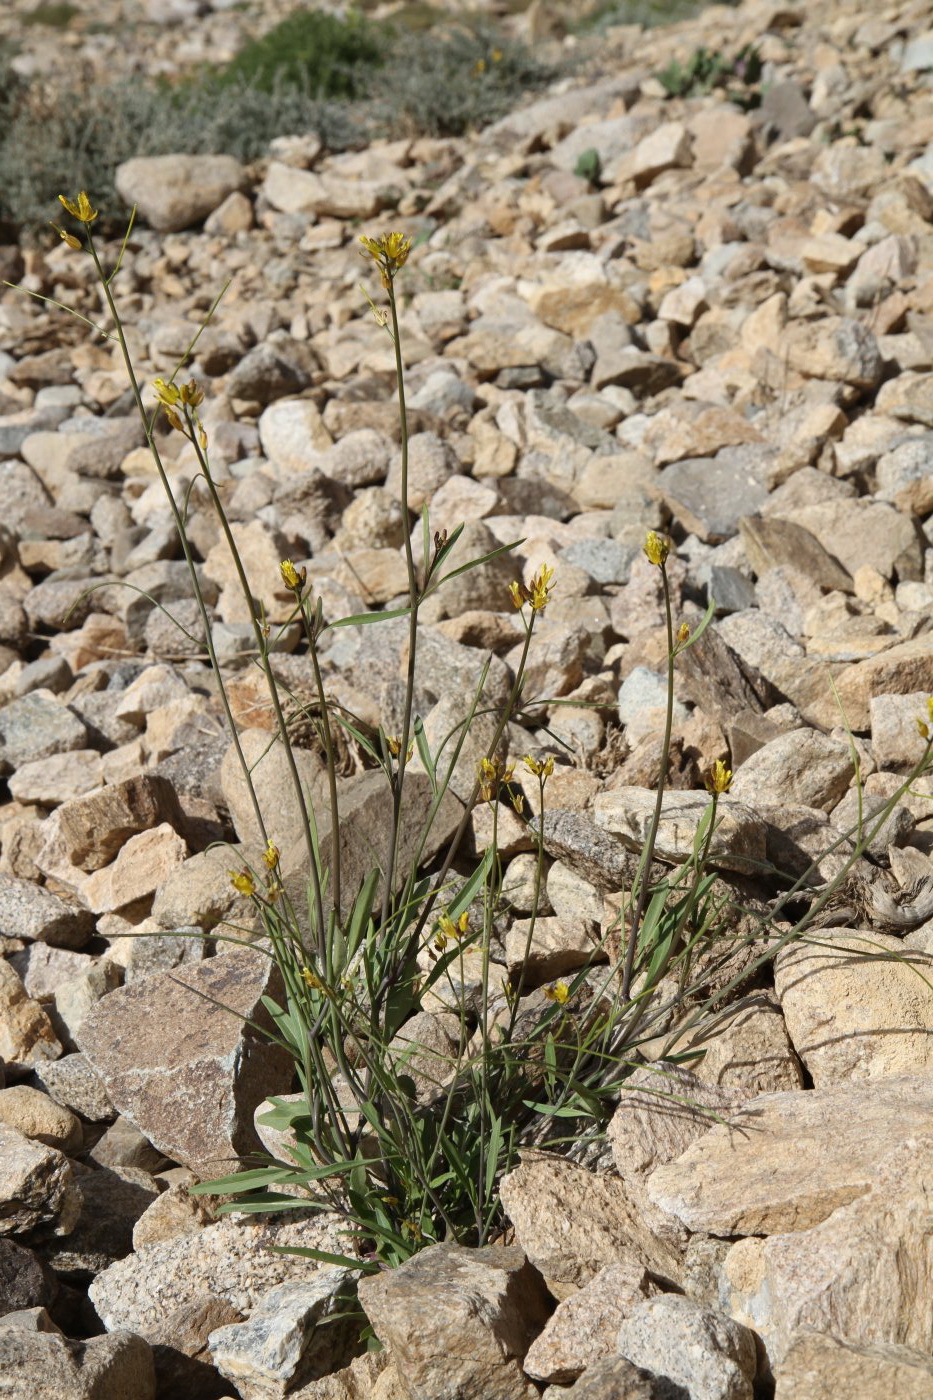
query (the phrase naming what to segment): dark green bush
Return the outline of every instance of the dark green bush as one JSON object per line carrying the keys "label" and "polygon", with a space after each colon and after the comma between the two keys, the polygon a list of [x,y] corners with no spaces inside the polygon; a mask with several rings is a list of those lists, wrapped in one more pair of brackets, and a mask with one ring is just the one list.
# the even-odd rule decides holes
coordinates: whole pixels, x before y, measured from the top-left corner
{"label": "dark green bush", "polygon": [[216,77],[220,86],[249,87],[270,94],[292,87],[314,98],[356,98],[365,91],[371,69],[379,65],[385,51],[385,37],[379,27],[352,14],[345,20],[318,11],[300,10],[288,16],[262,38],[247,45]]}

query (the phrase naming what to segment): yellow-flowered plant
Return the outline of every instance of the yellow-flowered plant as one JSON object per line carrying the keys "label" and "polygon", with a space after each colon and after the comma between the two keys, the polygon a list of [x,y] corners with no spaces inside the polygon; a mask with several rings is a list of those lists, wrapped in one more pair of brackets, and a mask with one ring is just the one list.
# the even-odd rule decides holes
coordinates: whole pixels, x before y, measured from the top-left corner
{"label": "yellow-flowered plant", "polygon": [[307,579],[307,569],[303,567],[299,572],[290,559],[285,559],[280,562],[280,571],[282,579],[286,586],[293,591],[300,594],[303,590]]}
{"label": "yellow-flowered plant", "polygon": [[481,800],[486,802],[495,800],[501,786],[507,785],[512,781],[514,774],[514,766],[504,764],[500,757],[496,756],[492,758],[485,757],[479,762],[478,769],[479,795]]}
{"label": "yellow-flowered plant", "polygon": [[523,762],[528,772],[533,775],[545,780],[553,774],[554,768],[554,759],[552,754],[541,762],[528,753],[523,758]]}
{"label": "yellow-flowered plant", "polygon": [[543,992],[545,997],[561,1005],[566,1004],[570,997],[570,990],[566,982],[560,981],[550,987],[544,987]]}
{"label": "yellow-flowered plant", "polygon": [[933,725],[933,696],[928,698],[927,707],[928,720],[926,721],[920,718],[917,719],[917,725],[920,735],[927,741],[930,737],[931,730],[930,726]]}

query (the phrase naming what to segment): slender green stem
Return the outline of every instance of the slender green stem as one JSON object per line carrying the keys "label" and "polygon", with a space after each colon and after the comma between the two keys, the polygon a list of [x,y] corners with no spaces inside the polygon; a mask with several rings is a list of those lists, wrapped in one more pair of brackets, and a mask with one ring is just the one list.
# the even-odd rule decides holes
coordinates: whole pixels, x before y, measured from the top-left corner
{"label": "slender green stem", "polygon": [[211,619],[204,600],[183,518],[178,506],[154,437],[154,416],[147,413],[123,329],[122,321],[111,290],[110,280],[105,277],[89,227],[87,229],[88,245],[116,331],[127,376],[150,451],[174,520],[204,630],[205,643],[213,674],[217,679],[219,695],[238,761],[245,778],[252,808],[263,843],[269,842],[263,816],[253,782],[250,768],[240,743],[237,728],[213,643]]}
{"label": "slender green stem", "polygon": [[418,628],[419,590],[411,540],[408,498],[409,442],[406,395],[397,306],[392,276],[388,280],[388,295],[395,360],[401,439],[401,470],[400,501],[404,525],[404,545],[409,597],[409,640],[403,718],[397,769],[392,790],[392,809],[382,904],[382,924],[387,923],[393,895],[394,877],[400,834],[402,804],[409,743],[411,738],[414,697]]}
{"label": "slender green stem", "polygon": [[650,873],[663,806],[663,800],[669,767],[674,705],[674,671],[675,649],[671,598],[666,563],[662,562],[660,566],[664,598],[668,650],[667,655],[667,692],[664,736],[662,745],[661,764],[655,806],[649,831],[636,874],[637,893],[631,920],[624,962],[622,982],[622,997],[625,1002],[630,998],[632,977],[639,928],[646,909],[650,890]]}

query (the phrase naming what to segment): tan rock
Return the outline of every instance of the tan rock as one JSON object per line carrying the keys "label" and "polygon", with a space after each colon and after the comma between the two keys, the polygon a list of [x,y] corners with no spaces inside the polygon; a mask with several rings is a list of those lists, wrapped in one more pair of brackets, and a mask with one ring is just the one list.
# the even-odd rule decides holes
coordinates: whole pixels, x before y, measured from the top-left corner
{"label": "tan rock", "polygon": [[74,751],[20,765],[7,782],[11,793],[17,800],[50,808],[100,787],[103,781],[103,768],[101,755],[93,749]]}
{"label": "tan rock", "polygon": [[815,321],[792,321],[786,327],[775,348],[778,355],[785,359],[791,368],[808,377],[838,381],[864,389],[876,388],[882,378],[883,364],[874,334],[859,322],[841,317],[825,317]]}
{"label": "tan rock", "polygon": [[878,1157],[865,1191],[808,1230],[739,1242],[724,1259],[721,1298],[734,1317],[755,1329],[765,1342],[772,1363],[780,1364],[799,1331],[832,1332],[837,1339],[860,1346],[882,1344],[911,1347],[928,1356],[933,1348],[933,1311],[927,1224],[933,1198],[933,1139],[921,1137],[877,1144]]}
{"label": "tan rock", "polygon": [[886,1079],[883,1096],[875,1085],[858,1083],[817,1090],[771,1094],[752,1099],[726,1123],[714,1125],[674,1161],[656,1168],[647,1183],[647,1196],[659,1208],[673,1214],[693,1231],[705,1230],[715,1235],[770,1234],[808,1229],[866,1191],[875,1178],[879,1161],[894,1143],[925,1129],[933,1100],[929,1079],[923,1076],[899,1076]]}
{"label": "tan rock", "polygon": [[230,1169],[232,1158],[259,1149],[252,1122],[255,1107],[267,1094],[290,1089],[293,1062],[290,1055],[264,1038],[260,1029],[269,1022],[260,998],[280,994],[273,965],[259,954],[237,951],[221,958],[150,976],[111,993],[100,1001],[84,1022],[79,1034],[80,1048],[102,1078],[111,1101],[168,1157],[206,1175]]}
{"label": "tan rock", "polygon": [[56,1036],[49,1018],[38,1002],[29,997],[19,977],[10,964],[0,958],[0,1059],[9,1062],[31,1064],[44,1060],[56,1060],[62,1055],[62,1047]]}
{"label": "tan rock", "polygon": [[529,1349],[523,1364],[524,1372],[536,1380],[547,1383],[567,1384],[602,1358],[614,1355],[619,1327],[635,1306],[656,1291],[643,1267],[627,1260],[605,1266],[577,1292],[561,1302]]}
{"label": "tan rock", "polygon": [[184,862],[188,854],[186,842],[167,821],[150,830],[129,838],[115,862],[87,876],[80,886],[81,897],[94,912],[99,914],[119,909],[152,895],[177,867]]}
{"label": "tan rock", "polygon": [[777,956],[774,982],[794,1048],[818,1087],[895,1075],[926,1073],[933,1064],[933,988],[930,984],[933,955],[905,948],[901,938],[872,932],[832,929],[822,931],[817,943],[788,943]]}
{"label": "tan rock", "polygon": [[183,1236],[196,1234],[214,1221],[209,1198],[191,1195],[184,1183],[175,1183],[151,1202],[139,1217],[133,1228],[133,1247],[137,1252],[147,1246]]}
{"label": "tan rock", "polygon": [[113,861],[130,837],[166,822],[178,830],[184,823],[173,786],[164,778],[153,775],[141,775],[117,784],[105,787],[60,805],[45,824],[45,841],[36,861],[44,873],[72,883],[80,879],[80,873],[98,870]]}
{"label": "tan rock", "polygon": [[474,1251],[453,1244],[440,1244],[419,1252],[394,1270],[367,1276],[359,1284],[359,1299],[378,1337],[389,1352],[404,1382],[408,1400],[436,1400],[440,1394],[482,1395],[485,1400],[532,1400],[538,1391],[524,1375],[521,1365],[533,1336],[540,1330],[549,1312],[549,1300],[541,1278],[518,1247],[489,1246]]}
{"label": "tan rock", "polygon": [[745,1098],[803,1088],[803,1075],[799,1061],[789,1038],[780,1006],[765,993],[755,993],[731,1004],[712,1016],[707,1025],[677,1041],[672,1048],[679,1053],[696,1049],[702,1050],[702,1058],[691,1062],[696,1076],[702,1083],[739,1093]]}
{"label": "tan rock", "polygon": [[515,1239],[547,1280],[556,1297],[567,1297],[593,1278],[601,1268],[624,1259],[647,1268],[651,1273],[677,1281],[681,1266],[677,1250],[654,1234],[622,1181],[615,1177],[592,1173],[561,1158],[527,1154],[521,1165],[505,1176],[501,1184],[502,1202],[515,1231]]}
{"label": "tan rock", "polygon": [[48,1095],[26,1085],[15,1085],[0,1091],[0,1122],[16,1130],[27,1138],[58,1149],[66,1155],[73,1155],[81,1148],[83,1141],[83,1130],[79,1119],[68,1109],[58,1104]]}
{"label": "tan rock", "polygon": [[[709,848],[709,856],[713,863],[724,868],[741,869],[763,860],[765,849],[764,826],[745,803],[733,800],[730,795],[719,803],[718,823]],[[629,850],[642,850],[653,816],[656,797],[647,788],[627,787],[603,792],[595,797],[593,807],[596,822],[602,829],[617,834]],[[656,849],[659,858],[676,862],[686,859],[692,851],[699,823],[709,804],[708,795],[700,792],[667,790],[664,795]]]}
{"label": "tan rock", "polygon": [[66,1235],[74,1229],[81,1211],[82,1199],[69,1161],[60,1151],[31,1140],[12,1127],[0,1122],[0,1198],[4,1203],[0,1221],[0,1236],[27,1233],[40,1227],[49,1227],[55,1235]]}
{"label": "tan rock", "polygon": [[837,1400],[841,1394],[859,1395],[859,1400],[889,1400],[900,1395],[914,1400],[933,1400],[933,1360],[928,1353],[908,1347],[878,1342],[859,1343],[841,1340],[827,1332],[805,1330],[794,1334],[781,1362],[773,1368],[776,1385],[776,1400],[794,1400],[794,1396],[806,1396],[808,1400]]}

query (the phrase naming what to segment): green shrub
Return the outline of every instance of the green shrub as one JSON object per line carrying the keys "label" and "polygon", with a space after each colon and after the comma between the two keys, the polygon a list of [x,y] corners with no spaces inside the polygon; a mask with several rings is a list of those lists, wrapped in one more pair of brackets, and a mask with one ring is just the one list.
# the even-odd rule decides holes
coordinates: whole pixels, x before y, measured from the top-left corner
{"label": "green shrub", "polygon": [[290,87],[317,98],[353,98],[362,95],[368,83],[370,70],[380,65],[385,49],[385,36],[376,25],[352,15],[345,20],[318,11],[300,10],[291,14],[260,39],[246,45],[228,65],[216,74],[220,86],[247,87],[271,94]]}
{"label": "green shrub", "polygon": [[710,50],[703,46],[696,49],[685,65],[675,59],[656,76],[671,96],[703,95],[718,87],[725,87],[730,100],[744,107],[756,106],[761,101],[758,86],[763,66],[757,49],[753,44],[745,44],[731,60],[717,50]]}
{"label": "green shrub", "polygon": [[21,17],[21,22],[25,25],[43,25],[56,28],[64,28],[68,26],[73,18],[80,13],[78,7],[70,3],[40,3]]}

